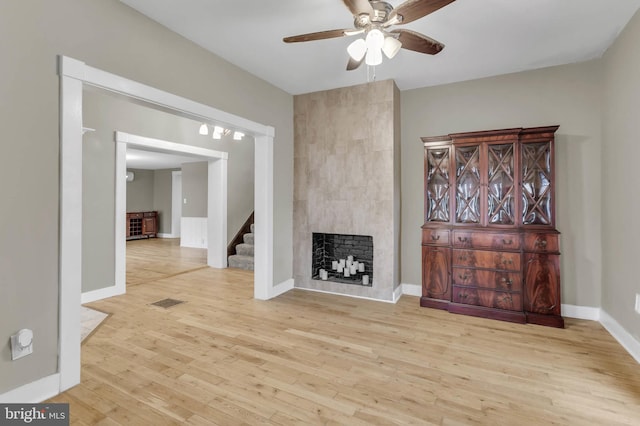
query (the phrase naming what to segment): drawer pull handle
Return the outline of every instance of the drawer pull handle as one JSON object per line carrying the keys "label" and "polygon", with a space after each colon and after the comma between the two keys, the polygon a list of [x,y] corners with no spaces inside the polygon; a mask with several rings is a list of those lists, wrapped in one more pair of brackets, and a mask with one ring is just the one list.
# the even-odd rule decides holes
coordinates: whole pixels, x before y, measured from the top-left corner
{"label": "drawer pull handle", "polygon": [[547,241],[545,240],[537,239],[535,243],[535,246],[539,247],[543,247],[543,248],[547,246]]}
{"label": "drawer pull handle", "polygon": [[513,280],[511,279],[502,278],[501,281],[507,285],[507,286],[511,286],[513,284]]}
{"label": "drawer pull handle", "polygon": [[432,233],[431,238],[432,240],[436,241],[440,239],[440,235],[433,235]]}
{"label": "drawer pull handle", "polygon": [[513,240],[511,239],[508,240],[502,239],[502,243],[506,245],[511,245],[513,242]]}
{"label": "drawer pull handle", "polygon": [[458,257],[459,261],[463,261],[463,262],[467,260],[467,256],[466,255],[462,255]]}
{"label": "drawer pull handle", "polygon": [[469,238],[467,237],[458,237],[459,242],[464,243],[465,243],[469,242]]}
{"label": "drawer pull handle", "polygon": [[459,295],[460,299],[464,299],[468,297],[468,295],[466,294],[461,294]]}
{"label": "drawer pull handle", "polygon": [[471,277],[469,275],[465,273],[464,275],[460,274],[459,273],[459,278],[464,281],[465,280],[466,280]]}

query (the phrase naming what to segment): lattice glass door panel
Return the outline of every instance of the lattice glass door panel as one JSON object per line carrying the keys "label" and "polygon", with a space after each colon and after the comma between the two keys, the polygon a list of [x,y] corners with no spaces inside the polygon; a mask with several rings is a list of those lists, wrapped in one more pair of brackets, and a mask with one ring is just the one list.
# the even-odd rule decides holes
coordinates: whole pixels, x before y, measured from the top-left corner
{"label": "lattice glass door panel", "polygon": [[449,170],[450,158],[450,151],[449,147],[427,148],[427,174],[426,197],[427,202],[426,209],[426,221],[435,222],[449,222],[450,218],[449,203],[450,197],[449,193],[450,185],[450,174]]}
{"label": "lattice glass door panel", "polygon": [[550,142],[534,143],[522,144],[521,148],[522,156],[522,194],[523,204],[522,208],[523,220],[523,225],[548,225],[552,224],[552,201],[551,146]]}
{"label": "lattice glass door panel", "polygon": [[476,146],[455,147],[456,167],[456,217],[455,219],[457,223],[480,223],[480,190],[481,186],[479,165],[480,147]]}
{"label": "lattice glass door panel", "polygon": [[510,225],[515,224],[515,184],[514,167],[515,163],[514,152],[514,144],[488,145],[488,192],[487,196],[488,204],[488,224],[497,224]]}

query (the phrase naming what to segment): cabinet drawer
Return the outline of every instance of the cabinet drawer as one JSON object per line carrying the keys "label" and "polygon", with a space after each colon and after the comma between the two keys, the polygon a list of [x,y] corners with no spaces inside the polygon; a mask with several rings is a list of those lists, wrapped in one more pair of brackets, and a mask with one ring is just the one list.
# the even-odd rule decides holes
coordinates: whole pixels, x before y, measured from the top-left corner
{"label": "cabinet drawer", "polygon": [[144,217],[156,217],[156,212],[154,211],[152,212],[145,212],[143,213]]}
{"label": "cabinet drawer", "polygon": [[453,231],[453,243],[454,247],[473,248],[485,248],[507,250],[519,250],[521,246],[520,239],[520,234],[508,233],[476,232],[470,231]]}
{"label": "cabinet drawer", "polygon": [[559,251],[559,235],[554,233],[555,234],[539,233],[526,233],[524,237],[524,245],[525,251],[530,252],[548,252],[555,253]]}
{"label": "cabinet drawer", "polygon": [[127,213],[127,217],[131,219],[141,219],[143,217],[143,213]]}
{"label": "cabinet drawer", "polygon": [[454,266],[472,267],[479,268],[517,271],[521,271],[521,258],[520,253],[499,252],[480,250],[468,250],[454,249],[452,262]]}
{"label": "cabinet drawer", "polygon": [[457,303],[487,307],[507,310],[518,311],[522,311],[522,298],[521,294],[473,288],[460,287],[454,286],[453,291],[452,302]]}
{"label": "cabinet drawer", "polygon": [[423,229],[422,236],[422,244],[427,245],[449,245],[450,241],[450,231],[446,229]]}
{"label": "cabinet drawer", "polygon": [[477,269],[453,268],[453,284],[457,285],[478,287],[506,291],[516,291],[520,292],[522,289],[522,277],[521,273],[502,271],[483,270]]}

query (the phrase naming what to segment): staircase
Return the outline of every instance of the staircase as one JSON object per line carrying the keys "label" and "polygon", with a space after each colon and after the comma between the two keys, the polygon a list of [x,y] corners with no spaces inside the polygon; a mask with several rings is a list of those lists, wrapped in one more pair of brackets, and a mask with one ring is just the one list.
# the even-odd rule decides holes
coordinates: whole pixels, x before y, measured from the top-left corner
{"label": "staircase", "polygon": [[250,233],[245,233],[243,236],[243,243],[238,244],[235,246],[236,254],[228,257],[228,261],[229,267],[247,270],[254,270],[254,224],[250,224]]}

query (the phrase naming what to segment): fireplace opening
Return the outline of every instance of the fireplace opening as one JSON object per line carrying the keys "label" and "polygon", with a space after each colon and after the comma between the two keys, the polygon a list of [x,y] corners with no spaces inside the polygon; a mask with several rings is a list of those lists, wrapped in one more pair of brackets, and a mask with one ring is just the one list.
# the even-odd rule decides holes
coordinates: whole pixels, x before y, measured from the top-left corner
{"label": "fireplace opening", "polygon": [[312,279],[372,287],[373,283],[373,240],[371,236],[336,234],[313,233],[312,244]]}

